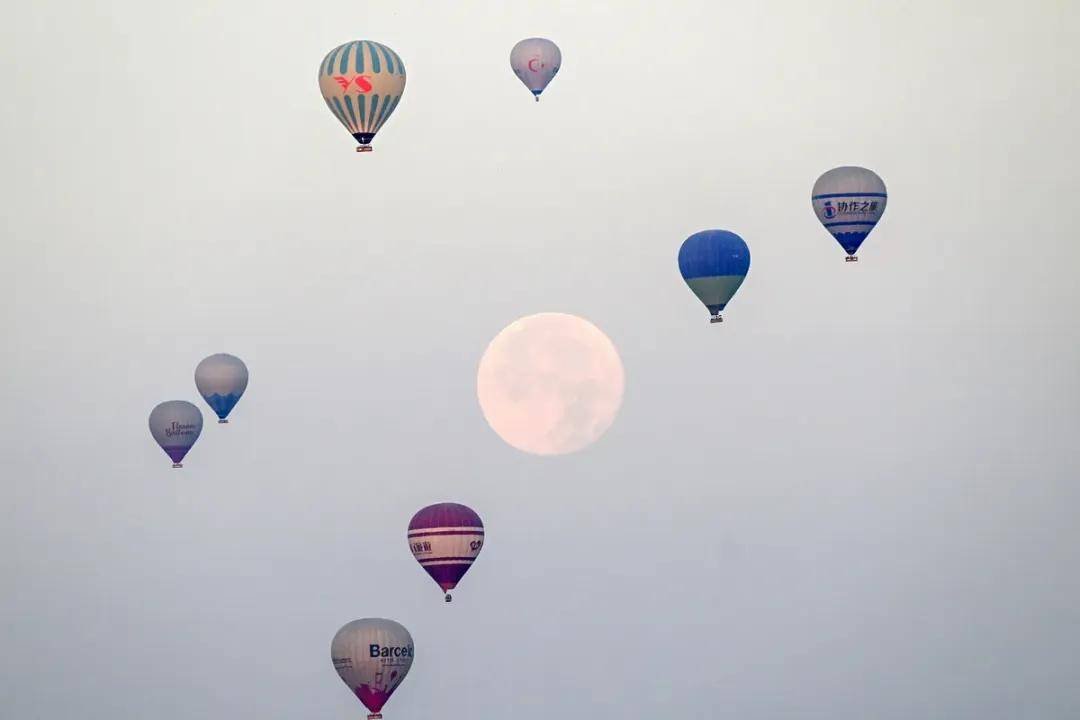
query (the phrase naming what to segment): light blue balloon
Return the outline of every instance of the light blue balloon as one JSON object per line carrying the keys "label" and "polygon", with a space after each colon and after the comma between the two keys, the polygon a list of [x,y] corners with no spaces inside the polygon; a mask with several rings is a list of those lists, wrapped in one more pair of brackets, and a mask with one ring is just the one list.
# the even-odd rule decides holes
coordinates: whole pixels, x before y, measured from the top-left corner
{"label": "light blue balloon", "polygon": [[227,417],[238,402],[246,389],[249,376],[247,367],[240,359],[232,355],[221,353],[204,358],[198,365],[195,371],[195,380],[197,388],[207,403],[219,417],[219,423],[227,423]]}

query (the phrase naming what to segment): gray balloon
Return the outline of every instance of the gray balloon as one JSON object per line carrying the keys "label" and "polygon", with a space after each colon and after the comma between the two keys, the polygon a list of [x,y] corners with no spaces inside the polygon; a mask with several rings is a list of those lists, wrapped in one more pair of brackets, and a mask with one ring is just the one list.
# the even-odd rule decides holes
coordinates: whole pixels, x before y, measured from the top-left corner
{"label": "gray balloon", "polygon": [[236,405],[247,388],[248,380],[248,370],[242,359],[227,353],[218,353],[202,360],[195,369],[195,384],[206,403],[217,414],[219,423],[228,423],[229,414]]}
{"label": "gray balloon", "polygon": [[368,716],[369,720],[382,718],[380,710],[408,673],[414,657],[414,647],[412,637],[402,625],[392,620],[380,618],[367,618],[353,621],[342,627],[332,640],[331,649],[332,663],[342,680],[371,712]]}
{"label": "gray balloon", "polygon": [[192,403],[180,400],[162,402],[154,408],[149,417],[149,428],[154,439],[172,460],[174,469],[182,467],[181,462],[201,434],[203,419],[200,410]]}

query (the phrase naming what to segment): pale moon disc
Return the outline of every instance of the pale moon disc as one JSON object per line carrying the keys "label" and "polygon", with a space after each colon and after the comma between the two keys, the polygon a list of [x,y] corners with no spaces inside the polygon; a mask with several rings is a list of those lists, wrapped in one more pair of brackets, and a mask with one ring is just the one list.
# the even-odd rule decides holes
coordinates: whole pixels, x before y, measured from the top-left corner
{"label": "pale moon disc", "polygon": [[601,437],[613,423],[621,405],[624,389],[624,370],[616,348],[609,338],[593,324],[579,317],[558,313],[541,313],[520,318],[502,330],[489,344],[479,364],[477,393],[483,415],[490,426],[507,444],[526,452],[542,455],[566,454],[585,448]]}

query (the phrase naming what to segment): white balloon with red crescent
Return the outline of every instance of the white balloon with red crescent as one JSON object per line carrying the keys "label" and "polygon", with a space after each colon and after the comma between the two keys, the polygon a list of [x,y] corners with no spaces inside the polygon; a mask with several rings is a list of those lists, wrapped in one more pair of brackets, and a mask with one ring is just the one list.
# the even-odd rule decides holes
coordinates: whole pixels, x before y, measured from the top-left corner
{"label": "white balloon with red crescent", "polygon": [[512,69],[539,102],[539,96],[559,71],[561,64],[561,51],[555,43],[545,38],[527,38],[517,43],[513,48],[510,55],[510,63]]}

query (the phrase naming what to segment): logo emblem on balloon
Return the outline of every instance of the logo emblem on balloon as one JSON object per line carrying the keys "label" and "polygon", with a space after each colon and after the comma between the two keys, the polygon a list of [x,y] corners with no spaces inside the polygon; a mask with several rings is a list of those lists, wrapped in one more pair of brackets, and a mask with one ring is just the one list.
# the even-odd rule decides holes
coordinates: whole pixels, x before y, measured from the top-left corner
{"label": "logo emblem on balloon", "polygon": [[532,93],[537,100],[557,72],[561,64],[561,51],[556,44],[546,38],[528,38],[519,42],[512,48],[510,56],[511,69]]}
{"label": "logo emblem on balloon", "polygon": [[361,94],[369,93],[374,88],[369,77],[364,75],[358,75],[351,79],[345,76],[335,76],[334,79],[342,88],[347,93],[351,85],[355,84]]}

